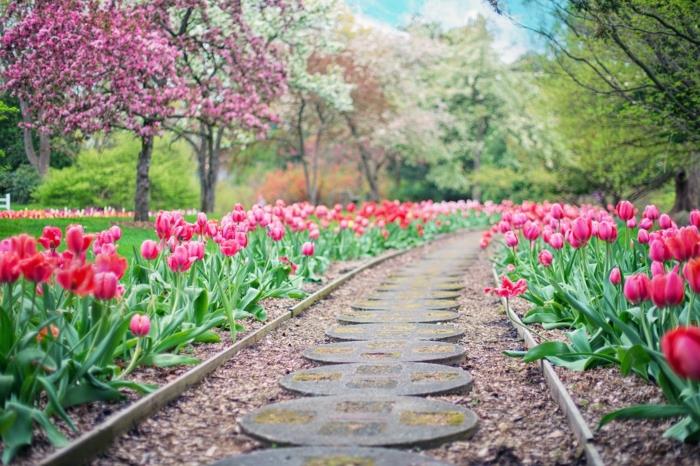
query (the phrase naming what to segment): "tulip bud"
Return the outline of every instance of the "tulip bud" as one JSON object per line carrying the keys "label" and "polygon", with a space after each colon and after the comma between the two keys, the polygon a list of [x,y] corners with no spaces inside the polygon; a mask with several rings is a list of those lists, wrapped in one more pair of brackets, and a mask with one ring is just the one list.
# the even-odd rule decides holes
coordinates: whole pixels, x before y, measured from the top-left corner
{"label": "tulip bud", "polygon": [[652,274],[652,276],[660,275],[661,274],[665,274],[666,272],[663,262],[653,261],[650,267],[650,270]]}
{"label": "tulip bud", "polygon": [[112,272],[100,272],[95,274],[94,279],[94,285],[93,294],[96,299],[105,300],[113,299],[117,294],[117,290],[118,280],[116,275]]}
{"label": "tulip bud", "polygon": [[315,246],[313,242],[305,242],[302,246],[301,251],[304,256],[313,256],[315,251]]}
{"label": "tulip bud", "polygon": [[150,331],[150,327],[151,323],[148,316],[139,314],[135,314],[131,319],[129,328],[132,334],[137,337],[142,337],[146,336]]}
{"label": "tulip bud", "polygon": [[655,275],[651,280],[650,292],[653,303],[658,307],[662,307],[673,306],[681,304],[685,296],[685,292],[682,278],[674,271],[664,274]]}
{"label": "tulip bud", "polygon": [[18,280],[21,272],[20,269],[20,261],[18,256],[13,252],[4,252],[0,254],[0,283],[13,283]]}
{"label": "tulip bud", "polygon": [[634,218],[630,218],[632,219],[627,220],[626,224],[627,228],[631,229],[636,227],[636,219]]}
{"label": "tulip bud", "polygon": [[650,240],[649,233],[646,229],[639,229],[637,239],[640,244],[648,244]]}
{"label": "tulip bud", "polygon": [[691,224],[698,228],[700,228],[700,211],[695,209],[690,212],[689,220],[690,219]]}
{"label": "tulip bud", "polygon": [[553,260],[553,256],[549,250],[544,249],[539,253],[538,258],[539,263],[544,266],[547,267],[551,266]]}
{"label": "tulip bud", "polygon": [[619,267],[614,267],[611,271],[609,275],[609,280],[611,284],[616,286],[620,284],[622,279],[621,271],[620,271]]}
{"label": "tulip bud", "polygon": [[628,201],[620,201],[617,205],[615,210],[619,218],[624,221],[628,221],[633,218],[635,213],[634,211],[634,207],[632,203]]}
{"label": "tulip bud", "polygon": [[659,218],[659,226],[663,229],[668,229],[672,227],[673,223],[669,215],[665,214],[662,214]]}
{"label": "tulip bud", "polygon": [[157,242],[150,240],[143,240],[141,247],[141,254],[144,259],[149,260],[153,260],[157,258],[160,252],[160,248]]}
{"label": "tulip bud", "polygon": [[512,231],[507,231],[504,236],[505,240],[507,246],[510,247],[514,248],[518,246],[518,238],[516,234]]}
{"label": "tulip bud", "polygon": [[551,217],[557,220],[563,219],[564,215],[564,211],[560,203],[556,203],[551,206],[550,213]]}
{"label": "tulip bud", "polygon": [[661,348],[664,355],[669,364],[675,373],[684,378],[694,380],[700,380],[700,359],[698,356],[700,353],[700,327],[679,327],[663,335],[661,342]]}
{"label": "tulip bud", "polygon": [[683,274],[693,292],[700,293],[700,258],[693,258],[686,263],[683,269]]}
{"label": "tulip bud", "polygon": [[562,234],[560,233],[553,233],[550,237],[549,241],[549,245],[553,248],[557,250],[559,250],[563,248],[564,242],[564,238]]}
{"label": "tulip bud", "polygon": [[644,210],[643,215],[644,218],[649,220],[652,221],[658,219],[660,215],[660,212],[658,208],[654,205],[647,205]]}
{"label": "tulip bud", "polygon": [[671,258],[670,252],[667,247],[664,241],[660,239],[654,239],[650,244],[649,257],[654,261],[665,262]]}
{"label": "tulip bud", "polygon": [[639,228],[647,230],[651,229],[653,226],[653,221],[647,218],[643,218],[639,223]]}

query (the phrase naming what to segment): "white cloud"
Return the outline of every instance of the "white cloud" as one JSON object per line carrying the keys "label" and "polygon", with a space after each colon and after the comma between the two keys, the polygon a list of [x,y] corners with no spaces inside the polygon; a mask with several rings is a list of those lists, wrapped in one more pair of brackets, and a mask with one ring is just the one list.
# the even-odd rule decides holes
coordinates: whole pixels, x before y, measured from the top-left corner
{"label": "white cloud", "polygon": [[511,63],[528,51],[528,39],[525,32],[507,18],[497,14],[485,0],[425,0],[419,11],[421,17],[428,21],[440,23],[446,28],[451,28],[463,26],[475,19],[480,15],[486,19],[494,36],[494,48],[504,62]]}

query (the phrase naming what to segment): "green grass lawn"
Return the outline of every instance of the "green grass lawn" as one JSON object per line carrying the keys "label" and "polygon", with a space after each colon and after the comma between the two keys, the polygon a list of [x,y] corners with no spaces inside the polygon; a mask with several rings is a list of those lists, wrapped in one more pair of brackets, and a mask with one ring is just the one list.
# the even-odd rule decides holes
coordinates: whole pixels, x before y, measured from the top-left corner
{"label": "green grass lawn", "polygon": [[130,259],[133,254],[133,248],[139,249],[143,239],[157,239],[153,227],[141,228],[130,226],[124,226],[124,222],[130,219],[118,218],[60,218],[58,219],[0,219],[0,239],[22,233],[26,233],[37,237],[41,235],[44,226],[48,225],[60,227],[65,232],[65,228],[69,225],[78,223],[83,225],[87,233],[96,233],[104,230],[116,224],[122,228],[122,237],[118,243],[118,250],[120,254]]}

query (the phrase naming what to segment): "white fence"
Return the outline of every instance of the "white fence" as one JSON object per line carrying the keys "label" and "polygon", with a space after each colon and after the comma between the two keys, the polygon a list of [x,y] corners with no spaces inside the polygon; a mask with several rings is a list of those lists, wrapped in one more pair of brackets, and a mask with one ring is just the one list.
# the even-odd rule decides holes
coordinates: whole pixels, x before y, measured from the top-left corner
{"label": "white fence", "polygon": [[11,208],[11,195],[8,193],[3,196],[5,197],[0,197],[0,209],[10,210]]}

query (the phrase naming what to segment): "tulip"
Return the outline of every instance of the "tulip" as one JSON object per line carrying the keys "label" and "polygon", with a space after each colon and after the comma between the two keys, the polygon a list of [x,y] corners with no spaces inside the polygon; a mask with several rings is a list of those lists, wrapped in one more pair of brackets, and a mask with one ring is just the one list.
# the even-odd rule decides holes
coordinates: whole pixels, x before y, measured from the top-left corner
{"label": "tulip", "polygon": [[544,266],[547,267],[551,266],[553,260],[553,256],[549,250],[544,249],[539,253],[538,258],[539,263]]}
{"label": "tulip", "polygon": [[18,280],[21,272],[20,269],[20,260],[18,256],[15,252],[4,252],[0,254],[0,283],[13,283]]}
{"label": "tulip", "polygon": [[659,226],[663,229],[667,229],[672,228],[673,224],[673,223],[669,215],[665,214],[662,214],[659,218]]}
{"label": "tulip", "polygon": [[72,225],[67,228],[66,233],[66,243],[68,250],[74,253],[76,257],[82,257],[83,253],[87,250],[94,237],[91,235],[85,235],[83,227],[80,225]]}
{"label": "tulip", "polygon": [[695,256],[700,252],[700,236],[697,230],[694,226],[681,228],[675,235],[667,237],[665,240],[665,244],[667,247],[671,256],[678,261],[682,262]]}
{"label": "tulip", "polygon": [[671,259],[671,254],[668,248],[663,240],[659,239],[654,239],[650,244],[649,257],[654,261],[664,262]]}
{"label": "tulip", "polygon": [[42,327],[38,332],[35,338],[36,338],[37,343],[41,344],[49,334],[49,331],[53,340],[57,339],[60,333],[59,329],[56,325],[51,324],[47,327]]}
{"label": "tulip", "polygon": [[620,284],[622,280],[622,276],[619,267],[614,267],[611,271],[609,275],[609,280],[612,285],[616,286]]}
{"label": "tulip", "polygon": [[700,228],[700,211],[695,209],[691,211],[689,216],[690,222],[693,225],[697,228]]}
{"label": "tulip", "polygon": [[658,307],[664,307],[673,306],[681,304],[685,296],[685,292],[682,278],[674,271],[654,276],[651,280],[650,292],[653,303]]}
{"label": "tulip", "polygon": [[51,276],[53,269],[51,264],[44,255],[37,253],[32,256],[20,262],[20,269],[24,278],[38,284],[47,281]]}
{"label": "tulip", "polygon": [[203,242],[199,241],[191,241],[186,244],[190,257],[196,260],[203,260],[205,252],[205,247]]}
{"label": "tulip", "polygon": [[648,244],[650,240],[649,232],[645,229],[640,229],[638,232],[637,239],[640,244]]}
{"label": "tulip", "polygon": [[238,242],[234,239],[235,240],[225,240],[218,245],[222,254],[228,257],[234,256],[241,249]]}
{"label": "tulip", "polygon": [[617,226],[610,222],[605,221],[598,224],[597,236],[599,239],[608,242],[615,242],[618,235]]}
{"label": "tulip", "polygon": [[274,223],[269,226],[268,231],[268,236],[274,241],[280,241],[284,237],[285,233],[285,229],[282,223]]}
{"label": "tulip", "polygon": [[700,293],[700,258],[693,258],[686,263],[683,269],[683,274],[691,289],[696,293]]}
{"label": "tulip", "polygon": [[66,290],[78,296],[85,296],[91,293],[94,288],[94,271],[92,265],[88,264],[83,265],[75,265],[59,271],[56,276],[56,281]]}
{"label": "tulip", "polygon": [[636,227],[637,223],[635,218],[630,218],[632,219],[627,220],[626,224],[627,228],[631,229]]}
{"label": "tulip", "polygon": [[503,276],[501,286],[494,288],[488,287],[483,289],[485,293],[496,295],[505,298],[512,298],[521,295],[527,291],[527,283],[525,279],[520,279],[513,283],[507,276]]}
{"label": "tulip", "polygon": [[51,226],[45,226],[43,230],[42,235],[39,239],[39,243],[46,249],[54,250],[60,246],[62,236],[62,232],[60,228]]}
{"label": "tulip", "polygon": [[194,261],[190,258],[189,253],[186,247],[181,245],[179,245],[174,248],[174,250],[169,257],[168,255],[167,263],[170,269],[175,272],[185,272],[189,270],[191,266]]}
{"label": "tulip", "polygon": [[110,272],[114,273],[118,280],[123,277],[128,265],[126,259],[116,254],[98,254],[95,258],[95,262],[94,266],[96,272]]}
{"label": "tulip", "polygon": [[141,254],[144,259],[149,260],[155,260],[158,256],[160,252],[160,248],[159,244],[155,241],[151,240],[144,240],[141,246]]}
{"label": "tulip", "polygon": [[625,281],[623,292],[628,301],[634,304],[638,304],[649,299],[650,297],[650,293],[651,281],[647,275],[643,274],[636,274],[627,278]]}
{"label": "tulip", "polygon": [[110,227],[108,231],[109,231],[113,239],[113,243],[119,241],[122,236],[122,232],[120,227],[116,225],[114,225]]}
{"label": "tulip", "polygon": [[658,219],[660,215],[660,212],[658,208],[654,205],[647,205],[644,210],[643,215],[644,218],[652,221]]}
{"label": "tulip", "polygon": [[549,241],[549,245],[553,248],[557,250],[559,250],[563,248],[564,242],[564,238],[562,234],[560,233],[553,233],[550,238]]}
{"label": "tulip", "polygon": [[518,244],[518,238],[516,234],[512,231],[509,231],[504,234],[505,241],[508,247],[516,248]]}
{"label": "tulip", "polygon": [[19,258],[21,260],[32,257],[36,254],[36,240],[29,235],[25,234],[19,234],[21,235],[14,236],[10,238],[11,242],[11,249]]}
{"label": "tulip", "polygon": [[635,211],[634,207],[632,203],[628,201],[620,201],[617,205],[615,209],[618,217],[624,221],[628,221],[634,217]]}
{"label": "tulip", "polygon": [[150,331],[151,322],[147,315],[135,314],[130,321],[129,329],[133,335],[140,338],[148,335]]}
{"label": "tulip", "polygon": [[663,335],[661,342],[661,349],[666,359],[674,372],[684,378],[694,380],[700,380],[700,327],[679,327]]}
{"label": "tulip", "polygon": [[560,203],[556,203],[551,206],[550,210],[550,214],[553,219],[559,220],[563,218],[564,216],[564,211]]}
{"label": "tulip", "polygon": [[541,232],[540,228],[537,223],[530,221],[525,223],[523,230],[523,234],[525,238],[532,242],[537,240]]}
{"label": "tulip", "polygon": [[315,244],[312,242],[304,242],[301,248],[301,251],[304,256],[313,256],[315,251]]}
{"label": "tulip", "polygon": [[650,267],[650,270],[653,276],[665,274],[666,272],[663,262],[653,261]]}
{"label": "tulip", "polygon": [[94,275],[94,284],[93,295],[96,299],[105,300],[113,299],[118,294],[118,280],[116,275],[112,272],[99,272]]}
{"label": "tulip", "polygon": [[571,228],[571,233],[574,238],[578,243],[585,244],[591,238],[592,234],[592,228],[591,221],[583,217],[577,217],[573,222]]}
{"label": "tulip", "polygon": [[647,230],[651,229],[653,226],[653,221],[647,218],[643,218],[639,223],[639,228]]}

